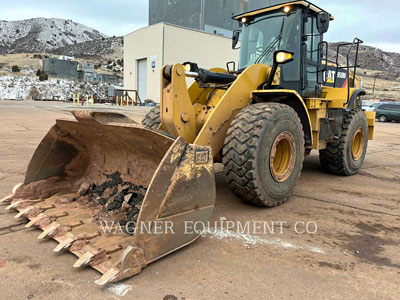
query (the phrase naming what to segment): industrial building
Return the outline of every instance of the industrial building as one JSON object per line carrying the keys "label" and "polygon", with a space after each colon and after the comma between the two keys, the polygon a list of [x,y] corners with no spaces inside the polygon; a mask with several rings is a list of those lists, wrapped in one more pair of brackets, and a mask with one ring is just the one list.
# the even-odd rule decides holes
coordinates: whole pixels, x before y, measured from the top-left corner
{"label": "industrial building", "polygon": [[106,82],[114,84],[119,84],[121,80],[122,79],[118,76],[113,74],[100,73],[96,73],[94,63],[91,63],[88,62],[84,63],[80,63],[78,66],[78,79],[90,82]]}
{"label": "industrial building", "polygon": [[77,70],[78,63],[74,61],[54,58],[44,58],[43,63],[43,70],[47,75],[65,79],[73,80],[78,79],[78,75]]}
{"label": "industrial building", "polygon": [[105,82],[113,84],[120,84],[122,80],[119,76],[113,74],[99,73],[95,73],[94,63],[81,63],[79,64],[71,58],[65,59],[67,58],[63,56],[59,58],[43,58],[43,70],[47,75],[55,77],[60,78],[71,80],[82,80],[90,82]]}
{"label": "industrial building", "polygon": [[159,23],[138,30],[125,36],[124,39],[124,87],[128,89],[133,89],[138,90],[141,100],[150,99],[156,102],[160,102],[160,91],[161,69],[163,65],[169,64],[182,63],[187,61],[196,62],[200,67],[205,68],[221,67],[226,68],[227,61],[237,61],[238,57],[238,51],[232,50],[232,46],[231,38],[224,37],[178,26],[164,23]]}
{"label": "industrial building", "polygon": [[283,2],[287,2],[287,0],[200,0],[196,1],[178,0],[149,0],[149,25],[151,25],[162,22],[199,30],[214,34],[221,35],[228,37],[232,37],[232,31],[239,28],[237,22],[231,19],[232,16],[245,11],[249,11]]}
{"label": "industrial building", "polygon": [[196,62],[201,68],[226,67],[227,61],[238,61],[238,51],[232,50],[231,45],[232,31],[239,28],[237,21],[232,20],[232,15],[272,5],[281,2],[287,2],[283,0],[201,0],[197,1],[177,0],[149,0],[149,27],[143,28],[124,36],[124,88],[138,90],[141,99],[149,99],[160,102],[160,74],[162,66],[168,64],[182,63],[188,61]]}

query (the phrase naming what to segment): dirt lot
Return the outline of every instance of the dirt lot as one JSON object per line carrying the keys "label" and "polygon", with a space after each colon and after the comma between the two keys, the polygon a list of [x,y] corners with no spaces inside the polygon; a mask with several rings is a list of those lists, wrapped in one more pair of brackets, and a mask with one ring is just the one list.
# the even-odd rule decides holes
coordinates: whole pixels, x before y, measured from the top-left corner
{"label": "dirt lot", "polygon": [[[74,269],[75,256],[66,252],[57,254],[52,251],[57,243],[51,240],[38,241],[39,229],[23,229],[24,221],[14,219],[15,212],[6,211],[4,206],[0,206],[0,299],[7,299],[365,299],[400,299],[400,123],[378,123],[376,127],[376,139],[370,143],[364,167],[359,174],[351,177],[342,177],[325,174],[319,170],[318,154],[314,153],[305,159],[303,175],[289,202],[277,208],[264,209],[245,204],[230,193],[221,175],[217,175],[217,202],[213,221],[222,218],[234,221],[283,221],[282,233],[262,235],[237,235],[232,232],[217,236],[210,234],[199,239],[193,244],[150,265],[139,275],[120,283],[101,288],[94,283],[101,275],[90,268]],[[13,186],[24,179],[24,172],[34,150],[56,118],[70,117],[71,105],[51,102],[45,103],[0,101],[0,198],[9,194]],[[318,229],[315,234],[297,234],[293,227],[298,221],[317,223]],[[149,108],[120,108],[124,112],[139,122]],[[95,106],[103,111],[111,106]]]}

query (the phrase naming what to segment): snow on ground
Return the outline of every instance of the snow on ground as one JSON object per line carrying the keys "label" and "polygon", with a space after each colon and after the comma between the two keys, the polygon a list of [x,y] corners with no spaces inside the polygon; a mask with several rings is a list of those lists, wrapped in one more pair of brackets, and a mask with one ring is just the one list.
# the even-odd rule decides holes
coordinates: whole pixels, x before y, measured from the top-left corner
{"label": "snow on ground", "polygon": [[104,83],[95,84],[82,81],[77,81],[54,78],[50,78],[46,81],[39,81],[38,77],[30,76],[0,76],[0,99],[21,99],[33,97],[33,99],[51,99],[64,100],[71,99],[73,94],[79,93],[82,96],[91,95],[104,100],[107,96],[107,92],[110,84]]}

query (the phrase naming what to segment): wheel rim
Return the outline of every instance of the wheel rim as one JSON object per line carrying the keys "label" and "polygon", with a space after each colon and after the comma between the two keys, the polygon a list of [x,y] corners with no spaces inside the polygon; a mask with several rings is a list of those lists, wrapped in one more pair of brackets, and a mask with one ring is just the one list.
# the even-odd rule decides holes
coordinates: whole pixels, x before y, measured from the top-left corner
{"label": "wheel rim", "polygon": [[380,116],[379,118],[380,122],[382,122],[386,121],[386,117],[384,116]]}
{"label": "wheel rim", "polygon": [[359,160],[363,154],[365,137],[364,135],[364,131],[362,128],[358,128],[353,137],[352,148],[352,156],[355,161]]}
{"label": "wheel rim", "polygon": [[286,131],[279,134],[276,138],[272,146],[270,154],[270,169],[272,177],[278,182],[283,182],[287,180],[290,176],[293,170],[295,165],[296,151],[296,144],[293,135],[289,132]]}

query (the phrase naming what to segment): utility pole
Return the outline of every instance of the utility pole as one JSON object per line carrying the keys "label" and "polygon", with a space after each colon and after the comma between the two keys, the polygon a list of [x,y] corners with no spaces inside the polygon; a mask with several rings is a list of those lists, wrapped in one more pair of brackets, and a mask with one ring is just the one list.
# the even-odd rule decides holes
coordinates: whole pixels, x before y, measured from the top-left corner
{"label": "utility pole", "polygon": [[378,77],[378,73],[375,73],[374,77],[373,92],[372,94],[374,95],[375,91],[376,79]]}

